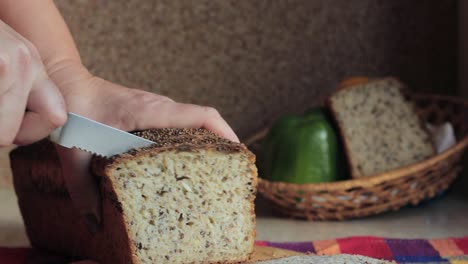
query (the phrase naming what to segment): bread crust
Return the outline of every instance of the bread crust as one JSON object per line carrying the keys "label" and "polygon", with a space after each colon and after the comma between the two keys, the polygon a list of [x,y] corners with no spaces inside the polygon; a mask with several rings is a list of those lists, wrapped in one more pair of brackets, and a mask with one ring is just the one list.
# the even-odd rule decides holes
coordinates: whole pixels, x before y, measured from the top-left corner
{"label": "bread crust", "polygon": [[[107,199],[102,199],[103,226],[100,232],[94,233],[90,232],[83,219],[74,207],[66,188],[57,152],[53,144],[47,141],[43,141],[27,147],[21,147],[12,151],[10,155],[15,189],[28,236],[32,245],[36,248],[57,254],[71,256],[80,256],[86,258],[92,258],[105,261],[109,263],[122,261],[128,263],[132,263],[125,237],[127,237],[122,219]],[[108,188],[104,185],[99,185],[103,188]]]}
{"label": "bread crust", "polygon": [[[35,247],[60,254],[75,255],[96,260],[102,263],[137,263],[135,245],[131,242],[128,234],[129,230],[129,220],[124,214],[114,185],[109,176],[112,169],[122,162],[138,158],[143,155],[154,155],[168,151],[187,151],[194,152],[202,150],[213,150],[226,153],[242,153],[246,155],[251,163],[252,188],[256,191],[257,181],[257,171],[255,165],[255,157],[243,144],[231,142],[203,129],[159,129],[134,133],[150,140],[157,141],[153,145],[144,148],[131,150],[125,153],[108,158],[96,157],[92,159],[91,170],[100,186],[103,205],[103,228],[94,234],[89,231],[82,218],[74,208],[65,185],[57,153],[53,144],[47,141],[43,141],[27,147],[21,147],[15,150],[10,154],[12,162],[15,189],[18,195],[20,208],[24,219],[28,236]],[[255,223],[254,194],[250,198],[251,210],[250,215]],[[225,262],[211,262],[214,263],[237,263],[248,260],[248,258],[241,258]],[[255,233],[255,228],[251,233],[252,243],[249,257],[253,253]],[[52,209],[58,214],[51,214],[46,208]],[[49,230],[51,226],[57,230]],[[51,237],[50,232],[55,232]]]}

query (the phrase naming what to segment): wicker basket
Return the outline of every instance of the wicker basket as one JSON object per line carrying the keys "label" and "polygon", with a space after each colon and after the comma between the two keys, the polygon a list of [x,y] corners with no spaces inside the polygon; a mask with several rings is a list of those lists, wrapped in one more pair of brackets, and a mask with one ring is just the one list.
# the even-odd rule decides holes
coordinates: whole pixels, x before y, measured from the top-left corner
{"label": "wicker basket", "polygon": [[[330,183],[308,184],[295,184],[280,182],[271,182],[264,179],[259,179],[258,191],[267,199],[272,202],[275,208],[284,215],[297,218],[304,218],[308,220],[338,220],[363,217],[401,208],[406,205],[411,204],[415,205],[447,189],[456,178],[462,168],[462,159],[463,153],[468,144],[468,102],[453,98],[433,95],[421,95],[414,95],[415,102],[422,117],[431,124],[439,124],[447,121],[451,122],[454,127],[457,140],[457,144],[444,152],[429,159],[418,163],[373,176]],[[265,129],[245,142],[254,152],[258,152],[260,139],[266,134],[267,129]]]}

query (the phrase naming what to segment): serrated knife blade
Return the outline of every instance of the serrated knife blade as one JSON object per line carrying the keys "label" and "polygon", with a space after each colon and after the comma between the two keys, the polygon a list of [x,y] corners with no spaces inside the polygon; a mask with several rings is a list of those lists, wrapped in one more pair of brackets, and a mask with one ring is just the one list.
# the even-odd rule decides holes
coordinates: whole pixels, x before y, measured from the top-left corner
{"label": "serrated knife blade", "polygon": [[155,143],[153,142],[124,131],[98,122],[74,113],[69,112],[66,124],[53,131],[49,137],[50,140],[58,144],[67,148],[76,148],[102,156],[107,157],[123,153],[131,149],[145,147]]}

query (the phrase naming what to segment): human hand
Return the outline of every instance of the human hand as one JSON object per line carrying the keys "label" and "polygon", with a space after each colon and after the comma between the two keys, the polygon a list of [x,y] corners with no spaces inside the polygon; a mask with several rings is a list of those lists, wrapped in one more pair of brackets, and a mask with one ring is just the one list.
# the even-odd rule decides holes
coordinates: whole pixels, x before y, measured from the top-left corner
{"label": "human hand", "polygon": [[0,134],[0,147],[9,145],[13,143],[20,144],[28,144],[39,140],[49,135],[52,130],[61,125],[66,121],[66,111],[65,102],[59,90],[49,78],[41,61],[39,54],[36,49],[31,43],[16,32],[11,28],[0,20]]}
{"label": "human hand", "polygon": [[127,131],[141,130],[155,128],[198,128],[203,127],[221,136],[236,142],[240,141],[233,131],[222,117],[214,108],[189,104],[178,103],[167,97],[144,91],[130,88],[115,84],[94,76],[89,73],[86,68],[76,61],[64,61],[50,67],[48,71],[50,76],[61,90],[66,101],[68,110],[114,127]]}
{"label": "human hand", "polygon": [[[217,111],[212,108],[194,105],[177,103],[166,97],[143,91],[123,87],[93,76],[79,63],[72,61],[64,61],[49,68],[48,73],[63,93],[69,110],[76,113],[117,128],[128,131],[168,127],[186,128],[190,127],[194,128],[203,127],[231,140],[238,142],[238,138]],[[100,201],[98,189],[89,173],[90,154],[77,150],[66,149],[57,146],[61,159],[65,180],[69,193],[77,208],[92,231],[97,230],[100,219]]]}

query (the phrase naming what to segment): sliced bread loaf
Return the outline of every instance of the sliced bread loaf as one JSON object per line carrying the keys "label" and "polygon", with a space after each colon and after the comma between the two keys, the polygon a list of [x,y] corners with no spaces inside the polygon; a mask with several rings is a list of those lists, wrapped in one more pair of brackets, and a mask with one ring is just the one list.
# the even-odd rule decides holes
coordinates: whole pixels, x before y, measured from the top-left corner
{"label": "sliced bread loaf", "polygon": [[257,172],[254,163],[255,157],[244,145],[228,141],[201,129],[160,129],[138,133],[143,137],[155,141],[155,145],[147,148],[135,150],[107,159],[98,158],[93,161],[92,170],[100,186],[102,198],[102,227],[95,233],[90,232],[73,206],[66,189],[57,154],[52,143],[43,142],[14,150],[11,154],[11,158],[14,181],[20,207],[31,243],[37,248],[68,255],[73,255],[106,263],[233,263],[247,260],[253,251],[255,236],[255,225],[254,202],[257,180]]}
{"label": "sliced bread loaf", "polygon": [[329,98],[329,106],[342,136],[353,177],[369,176],[401,167],[426,159],[435,154],[435,150],[430,135],[421,119],[418,115],[413,104],[405,95],[405,89],[403,84],[394,78],[385,78],[355,85],[339,90]]}

